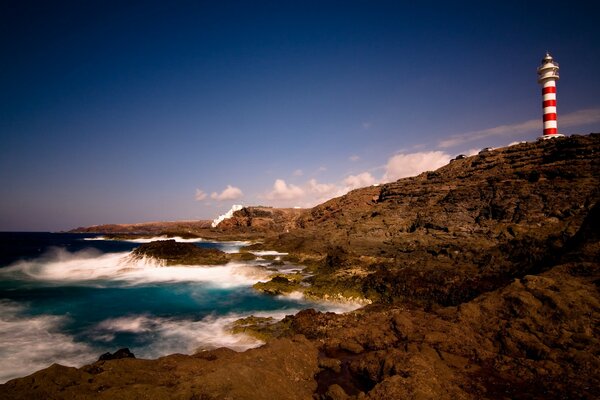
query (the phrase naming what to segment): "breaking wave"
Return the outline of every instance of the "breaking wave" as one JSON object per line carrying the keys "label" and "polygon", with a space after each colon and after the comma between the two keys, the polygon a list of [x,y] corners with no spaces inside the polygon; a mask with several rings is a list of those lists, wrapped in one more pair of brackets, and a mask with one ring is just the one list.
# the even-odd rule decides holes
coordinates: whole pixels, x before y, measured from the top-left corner
{"label": "breaking wave", "polygon": [[220,242],[211,241],[201,238],[184,238],[177,236],[171,237],[165,236],[161,236],[141,238],[132,238],[128,239],[124,238],[116,238],[101,236],[96,237],[84,238],[81,240],[90,241],[117,241],[141,244],[164,240],[175,240],[176,242],[189,243],[212,243],[219,249],[227,253],[235,253],[239,252],[241,248],[249,245],[253,242],[247,241],[218,241]]}
{"label": "breaking wave", "polygon": [[83,238],[83,240],[90,241],[121,241],[135,243],[148,243],[153,241],[166,240],[174,240],[178,242],[193,243],[205,242],[206,240],[202,238],[184,238],[177,236],[170,237],[168,236],[162,236],[139,238],[132,238],[128,239],[122,238],[115,238],[103,236],[97,236],[99,237]]}
{"label": "breaking wave", "polygon": [[95,361],[97,357],[91,347],[87,344],[76,342],[72,336],[60,332],[61,327],[68,321],[67,317],[51,315],[28,316],[22,315],[27,307],[8,300],[0,300],[0,384],[17,377],[30,374],[53,363],[58,363],[68,366],[79,366]]}
{"label": "breaking wave", "polygon": [[278,295],[277,298],[292,300],[298,302],[304,302],[307,306],[323,311],[338,313],[344,313],[353,311],[366,305],[366,301],[354,301],[350,300],[336,301],[321,300],[315,301],[307,299],[303,293],[299,291],[294,291],[283,295]]}
{"label": "breaking wave", "polygon": [[198,351],[226,347],[238,351],[242,351],[260,346],[263,342],[245,334],[233,334],[229,330],[235,320],[251,315],[281,319],[287,314],[300,311],[295,310],[268,312],[234,313],[222,316],[208,316],[200,320],[160,318],[149,315],[126,316],[103,320],[91,328],[87,335],[100,344],[96,346],[75,341],[74,336],[59,331],[69,321],[65,316],[48,315],[28,316],[24,314],[28,307],[8,300],[0,300],[0,384],[14,378],[25,376],[56,363],[68,366],[79,367],[96,361],[101,353],[117,350],[112,342],[117,334],[128,333],[141,337],[149,336],[148,344],[139,346],[133,345],[129,347],[137,358],[156,358],[175,353],[192,354]]}
{"label": "breaking wave", "polygon": [[104,320],[95,327],[92,335],[96,340],[109,342],[119,333],[130,333],[138,335],[150,335],[154,338],[149,345],[137,348],[132,346],[131,351],[139,358],[154,358],[175,353],[192,354],[198,351],[227,347],[236,351],[242,351],[262,345],[264,342],[245,334],[234,334],[230,332],[231,324],[238,319],[251,315],[270,317],[277,319],[285,317],[283,312],[256,312],[240,314],[234,313],[222,316],[208,316],[198,321],[186,319],[173,319],[142,315],[122,317]]}
{"label": "breaking wave", "polygon": [[259,266],[237,262],[233,262],[220,266],[177,266],[161,267],[159,261],[147,258],[137,259],[130,257],[131,252],[107,253],[102,253],[96,250],[88,249],[73,253],[55,247],[40,257],[35,259],[19,261],[8,267],[0,269],[0,277],[22,280],[31,280],[57,282],[63,282],[98,285],[102,286],[103,281],[111,281],[131,285],[136,285],[152,283],[201,282],[219,287],[249,286],[258,281],[266,279],[272,273]]}

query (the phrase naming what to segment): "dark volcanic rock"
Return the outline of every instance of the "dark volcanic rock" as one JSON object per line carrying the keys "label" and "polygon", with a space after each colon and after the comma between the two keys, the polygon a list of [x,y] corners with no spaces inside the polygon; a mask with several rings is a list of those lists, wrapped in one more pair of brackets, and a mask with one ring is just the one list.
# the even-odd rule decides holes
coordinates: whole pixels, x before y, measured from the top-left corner
{"label": "dark volcanic rock", "polygon": [[127,348],[121,348],[114,353],[110,353],[110,352],[105,353],[100,356],[98,361],[103,361],[119,359],[126,358],[135,358],[135,355]]}
{"label": "dark volcanic rock", "polygon": [[228,259],[227,254],[217,249],[201,248],[191,243],[181,243],[174,240],[165,240],[163,241],[155,241],[143,244],[133,251],[132,257],[137,258],[150,257],[164,262],[166,266],[175,265],[215,265],[227,263]]}
{"label": "dark volcanic rock", "polygon": [[323,260],[317,270],[321,282],[327,281],[336,286],[352,287],[373,300],[390,302],[405,301],[456,305],[471,299],[482,293],[502,287],[527,274],[542,272],[557,261],[557,256],[563,253],[600,197],[600,135],[593,134],[515,145],[455,161],[437,170],[377,187],[359,189],[315,207],[297,219],[297,229],[282,234],[269,245],[296,254],[320,254]]}
{"label": "dark volcanic rock", "polygon": [[145,360],[129,358],[112,360],[108,363],[102,361],[77,369],[56,364],[27,377],[10,381],[0,387],[0,399],[22,400],[41,399],[47,400],[60,399],[64,400],[79,399],[166,399],[207,399],[270,400],[274,399],[299,400],[310,399],[317,386],[313,378],[318,371],[316,346],[299,335],[290,338],[273,340],[263,347],[239,353],[224,348],[190,355],[175,354],[155,360]]}

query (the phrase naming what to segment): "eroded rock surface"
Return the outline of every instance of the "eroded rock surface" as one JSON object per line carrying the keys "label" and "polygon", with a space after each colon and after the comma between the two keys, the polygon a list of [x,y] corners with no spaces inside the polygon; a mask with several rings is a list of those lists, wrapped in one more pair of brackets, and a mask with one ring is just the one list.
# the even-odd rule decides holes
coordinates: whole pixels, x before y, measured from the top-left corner
{"label": "eroded rock surface", "polygon": [[102,361],[77,369],[61,366],[57,364],[24,378],[11,381],[0,387],[0,398],[17,400],[46,399],[62,399],[66,400],[83,399],[177,399],[184,400],[231,399],[264,400],[279,399],[302,400],[311,398],[316,386],[314,375],[318,372],[316,347],[302,336],[273,340],[263,347],[240,353],[224,348],[200,353],[191,356],[176,354],[155,360],[125,359]]}

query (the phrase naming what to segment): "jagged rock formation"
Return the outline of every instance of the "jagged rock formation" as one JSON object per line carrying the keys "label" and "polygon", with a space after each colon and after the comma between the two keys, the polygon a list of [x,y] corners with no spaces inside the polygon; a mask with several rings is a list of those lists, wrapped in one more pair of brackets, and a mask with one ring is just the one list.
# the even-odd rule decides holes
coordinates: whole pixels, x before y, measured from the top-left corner
{"label": "jagged rock formation", "polygon": [[256,233],[269,234],[284,232],[288,231],[296,226],[296,220],[304,213],[305,209],[285,208],[257,207],[246,207],[233,213],[233,217],[222,221],[216,228],[222,232]]}
{"label": "jagged rock formation", "polygon": [[174,240],[162,240],[142,244],[132,252],[131,257],[135,259],[150,258],[158,261],[166,266],[179,265],[213,265],[224,264],[229,261],[227,254],[217,249],[207,248],[201,248],[191,243],[181,243]]}
{"label": "jagged rock formation", "polygon": [[334,283],[344,290],[387,302],[412,300],[451,305],[457,305],[484,292],[501,287],[524,275],[543,271],[552,263],[577,232],[588,214],[600,198],[600,135],[589,135],[515,145],[455,161],[440,169],[378,187],[359,189],[315,207],[297,220],[298,229],[282,235],[268,245],[297,254],[321,254],[322,262],[313,283],[317,286]]}
{"label": "jagged rock formation", "polygon": [[[290,252],[290,259],[310,261],[312,293],[364,295],[377,302],[344,316],[307,310],[274,324],[265,319],[247,319],[235,328],[271,339],[265,347],[238,354],[224,349],[189,356],[175,355],[151,361],[130,359],[107,361],[76,369],[55,366],[0,386],[0,398],[140,398],[146,395],[153,398],[206,399],[218,398],[323,399],[600,399],[600,273],[600,135],[593,134],[518,145],[455,161],[438,170],[378,187],[360,189],[294,216],[292,225],[266,236],[265,246]],[[231,229],[241,232],[252,227],[252,219],[237,219]]]}

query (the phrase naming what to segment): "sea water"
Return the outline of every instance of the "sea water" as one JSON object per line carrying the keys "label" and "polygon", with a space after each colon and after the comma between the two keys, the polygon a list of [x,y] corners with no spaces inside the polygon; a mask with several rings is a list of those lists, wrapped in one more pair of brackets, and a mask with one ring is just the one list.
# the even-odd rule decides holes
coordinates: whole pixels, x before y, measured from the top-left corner
{"label": "sea water", "polygon": [[[268,296],[252,289],[254,282],[267,280],[273,272],[263,268],[270,262],[259,257],[268,255],[277,256],[277,252],[259,252],[257,261],[233,262],[220,266],[179,266],[161,267],[156,261],[133,259],[130,252],[142,243],[165,238],[125,240],[110,240],[98,235],[47,233],[0,233],[0,383],[16,377],[24,376],[55,363],[71,366],[79,366],[96,361],[100,354],[127,346],[139,358],[154,358],[173,353],[189,354],[199,350],[226,347],[239,351],[259,346],[263,343],[244,334],[233,335],[229,331],[230,324],[237,319],[250,315],[280,318],[306,308],[343,312],[359,306],[354,304],[312,303],[299,296]],[[195,239],[174,238],[179,241],[192,242],[197,246],[215,248],[231,253],[237,252],[249,242],[218,242]],[[296,270],[301,266],[285,266],[285,272]]]}

